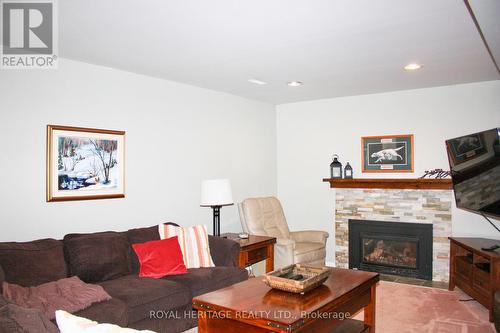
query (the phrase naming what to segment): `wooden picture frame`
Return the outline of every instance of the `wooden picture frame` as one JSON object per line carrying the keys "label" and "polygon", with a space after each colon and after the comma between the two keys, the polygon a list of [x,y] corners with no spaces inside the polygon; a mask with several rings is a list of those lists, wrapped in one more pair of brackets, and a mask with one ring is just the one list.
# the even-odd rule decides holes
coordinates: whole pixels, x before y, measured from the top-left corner
{"label": "wooden picture frame", "polygon": [[453,139],[447,141],[447,149],[455,165],[458,165],[481,156],[487,152],[485,141],[483,133],[475,134],[464,136]]}
{"label": "wooden picture frame", "polygon": [[402,135],[368,136],[361,138],[362,166],[362,173],[410,173],[414,172],[414,138],[413,134],[406,134]]}
{"label": "wooden picture frame", "polygon": [[121,198],[125,197],[125,132],[121,131],[54,125],[47,125],[46,159],[46,202]]}

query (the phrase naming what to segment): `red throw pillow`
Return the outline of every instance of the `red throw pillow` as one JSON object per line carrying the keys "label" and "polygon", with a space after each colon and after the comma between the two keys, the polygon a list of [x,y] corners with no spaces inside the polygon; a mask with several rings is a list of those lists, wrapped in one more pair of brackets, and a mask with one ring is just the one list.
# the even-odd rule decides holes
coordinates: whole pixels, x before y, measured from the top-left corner
{"label": "red throw pillow", "polygon": [[182,253],[178,241],[178,237],[172,237],[167,239],[137,244],[131,244],[139,259],[140,265],[139,277],[160,278],[169,275],[175,275],[188,273],[184,263]]}

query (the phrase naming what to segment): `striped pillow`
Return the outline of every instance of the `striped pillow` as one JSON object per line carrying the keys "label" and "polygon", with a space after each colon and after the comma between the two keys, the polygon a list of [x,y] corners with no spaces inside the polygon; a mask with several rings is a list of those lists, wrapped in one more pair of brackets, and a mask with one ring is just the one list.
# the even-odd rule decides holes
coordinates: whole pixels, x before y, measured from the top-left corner
{"label": "striped pillow", "polygon": [[170,225],[160,224],[159,229],[160,238],[164,239],[177,236],[181,250],[183,255],[184,263],[187,268],[214,267],[214,264],[210,252],[207,229],[205,225],[200,225],[184,228]]}

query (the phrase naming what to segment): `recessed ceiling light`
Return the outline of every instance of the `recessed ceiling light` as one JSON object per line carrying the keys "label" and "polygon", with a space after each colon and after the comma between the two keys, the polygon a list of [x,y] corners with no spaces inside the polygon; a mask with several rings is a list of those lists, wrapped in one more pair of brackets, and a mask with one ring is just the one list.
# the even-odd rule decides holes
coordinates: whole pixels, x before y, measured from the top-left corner
{"label": "recessed ceiling light", "polygon": [[420,69],[424,66],[423,65],[416,63],[411,63],[409,64],[405,66],[404,65],[404,70],[408,71],[412,71]]}
{"label": "recessed ceiling light", "polygon": [[249,79],[248,78],[248,82],[253,83],[259,85],[266,85],[267,83],[268,82],[264,82],[264,81],[253,78]]}
{"label": "recessed ceiling light", "polygon": [[303,85],[303,82],[299,81],[291,81],[286,83],[288,84],[286,85],[293,87],[297,87]]}

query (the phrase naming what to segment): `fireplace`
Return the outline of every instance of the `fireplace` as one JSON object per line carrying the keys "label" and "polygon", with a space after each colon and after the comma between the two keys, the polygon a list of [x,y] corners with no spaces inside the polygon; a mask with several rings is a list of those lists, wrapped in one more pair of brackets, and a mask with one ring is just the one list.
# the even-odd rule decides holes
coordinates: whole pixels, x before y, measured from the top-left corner
{"label": "fireplace", "polygon": [[433,234],[433,224],[427,224],[362,220],[349,219],[349,268],[430,280],[432,280]]}

